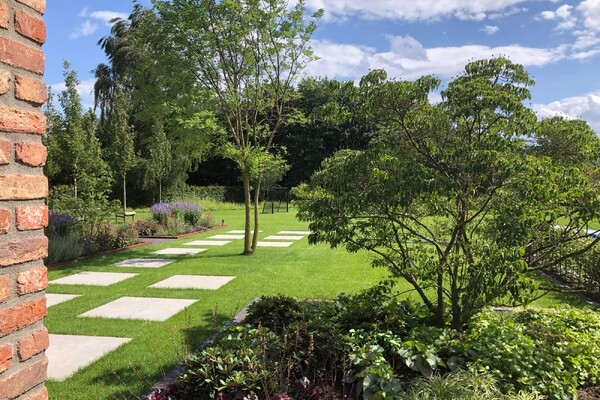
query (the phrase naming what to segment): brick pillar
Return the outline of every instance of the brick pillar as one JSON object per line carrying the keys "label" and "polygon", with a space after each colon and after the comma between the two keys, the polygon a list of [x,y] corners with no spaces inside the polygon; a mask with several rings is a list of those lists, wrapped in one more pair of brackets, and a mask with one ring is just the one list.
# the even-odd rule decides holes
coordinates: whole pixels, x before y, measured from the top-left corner
{"label": "brick pillar", "polygon": [[46,39],[46,28],[41,16],[45,11],[46,0],[0,0],[0,400],[11,399],[41,400],[49,398],[44,383],[46,378],[47,362],[44,352],[48,345],[48,333],[43,324],[47,311],[44,291],[47,285],[47,272],[42,260],[47,254],[48,243],[43,231],[48,221],[48,211],[44,202],[48,192],[48,183],[42,169],[46,160],[46,150],[41,141],[47,123],[40,107],[46,99],[46,88],[42,80],[44,69],[44,55],[41,48]]}

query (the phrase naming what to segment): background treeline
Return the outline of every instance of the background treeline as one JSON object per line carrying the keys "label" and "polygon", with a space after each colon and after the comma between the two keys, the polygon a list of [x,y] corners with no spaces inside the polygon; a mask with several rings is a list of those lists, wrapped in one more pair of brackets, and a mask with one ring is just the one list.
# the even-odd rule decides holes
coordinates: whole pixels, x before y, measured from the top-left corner
{"label": "background treeline", "polygon": [[[57,95],[51,93],[46,109],[49,124],[46,139],[49,152],[47,171],[52,187],[51,201],[65,196],[87,202],[106,202],[112,198],[131,205],[145,205],[177,196],[189,190],[188,185],[200,186],[217,185],[232,187],[225,199],[242,201],[235,187],[241,187],[239,172],[235,163],[220,153],[225,137],[222,131],[222,116],[215,114],[214,95],[196,84],[195,68],[170,49],[154,11],[136,5],[128,20],[116,20],[109,35],[98,42],[108,57],[108,63],[98,65],[95,70],[94,109],[85,110],[77,93],[78,77],[66,61],[64,67],[65,89]],[[304,78],[295,86],[289,105],[295,116],[281,127],[274,144],[290,168],[280,181],[282,185],[292,187],[309,179],[324,159],[341,149],[364,149],[372,136],[373,129],[362,112],[364,98],[356,84],[323,78]]]}

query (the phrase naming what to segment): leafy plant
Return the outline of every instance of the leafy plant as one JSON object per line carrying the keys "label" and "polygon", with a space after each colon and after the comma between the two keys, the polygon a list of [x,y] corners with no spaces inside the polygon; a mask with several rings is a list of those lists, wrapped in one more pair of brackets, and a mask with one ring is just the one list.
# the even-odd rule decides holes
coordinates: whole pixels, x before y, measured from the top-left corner
{"label": "leafy plant", "polygon": [[287,296],[280,295],[276,296],[263,296],[257,301],[251,304],[248,309],[248,314],[244,322],[256,326],[260,325],[265,328],[267,328],[274,332],[279,334],[283,332],[284,328],[294,322],[300,321],[307,318],[301,306],[297,300]]}

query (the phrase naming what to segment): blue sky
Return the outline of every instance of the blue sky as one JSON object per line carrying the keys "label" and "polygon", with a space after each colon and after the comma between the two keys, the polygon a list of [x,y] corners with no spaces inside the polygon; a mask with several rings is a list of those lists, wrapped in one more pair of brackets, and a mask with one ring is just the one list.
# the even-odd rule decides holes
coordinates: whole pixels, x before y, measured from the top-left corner
{"label": "blue sky", "polygon": [[[320,59],[307,68],[307,74],[355,81],[371,69],[385,68],[391,78],[414,79],[425,74],[434,74],[445,82],[458,73],[469,60],[504,55],[525,66],[537,82],[532,92],[532,106],[540,116],[560,115],[583,118],[600,134],[600,0],[531,0],[305,0],[309,10],[325,9],[326,15],[320,22],[313,41],[313,48]],[[57,91],[62,87],[62,59],[68,59],[79,75],[81,82],[80,91],[85,105],[92,105],[93,68],[105,59],[96,41],[110,32],[109,20],[116,16],[127,17],[133,4],[126,0],[53,0],[49,2],[45,18],[48,28],[48,41],[44,48],[47,56],[45,80]],[[143,5],[150,5],[150,0],[139,0]]]}

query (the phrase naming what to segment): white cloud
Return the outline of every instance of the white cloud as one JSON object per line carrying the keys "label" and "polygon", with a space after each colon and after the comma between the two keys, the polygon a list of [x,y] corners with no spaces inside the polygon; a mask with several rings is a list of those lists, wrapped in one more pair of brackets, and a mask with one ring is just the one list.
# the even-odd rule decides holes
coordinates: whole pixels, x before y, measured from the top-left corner
{"label": "white cloud", "polygon": [[600,0],[585,0],[576,8],[582,14],[584,22],[585,27],[590,30],[597,32],[600,32]]}
{"label": "white cloud", "polygon": [[526,0],[426,0],[410,1],[388,0],[373,0],[369,1],[361,0],[306,0],[307,7],[314,10],[322,8],[326,10],[326,18],[336,19],[351,17],[361,17],[367,19],[382,19],[416,21],[428,21],[435,19],[454,17],[469,20],[480,20],[491,17],[496,18],[516,13],[522,10],[518,5],[526,2]]}
{"label": "white cloud", "polygon": [[[94,90],[95,78],[91,78],[81,81],[77,88],[77,92],[80,96],[81,100],[84,110],[88,108],[93,108],[94,102]],[[55,102],[58,98],[58,94],[66,89],[65,82],[61,82],[50,85],[52,92],[55,96]]]}
{"label": "white cloud", "polygon": [[561,31],[567,31],[572,29],[577,26],[577,18],[572,12],[573,6],[565,4],[559,7],[554,11],[543,11],[538,15],[538,19],[556,21],[557,25],[555,29]]}
{"label": "white cloud", "polygon": [[498,32],[500,28],[498,26],[492,25],[486,25],[482,30],[489,35],[492,35]]}
{"label": "white cloud", "polygon": [[553,49],[535,48],[513,45],[497,47],[490,47],[482,45],[468,45],[452,47],[425,48],[415,39],[409,36],[389,36],[390,51],[379,52],[373,48],[349,44],[340,44],[316,40],[312,42],[314,52],[321,59],[308,65],[307,71],[310,75],[325,76],[332,78],[356,80],[370,70],[384,68],[390,77],[412,80],[427,74],[432,74],[446,78],[452,77],[463,70],[465,64],[474,59],[490,58],[501,55],[509,57],[512,61],[527,66],[542,66],[563,59],[566,55],[567,50],[564,46]]}
{"label": "white cloud", "polygon": [[87,20],[82,23],[76,26],[69,36],[70,39],[74,39],[91,35],[96,32],[99,28],[98,24],[92,22]]}
{"label": "white cloud", "polygon": [[119,18],[125,20],[128,18],[128,15],[124,13],[117,12],[111,11],[95,11],[89,14],[93,18],[104,21],[106,25],[111,25],[111,21],[116,18]]}
{"label": "white cloud", "polygon": [[600,91],[596,91],[580,96],[571,97],[545,104],[534,104],[533,107],[537,112],[539,117],[544,118],[554,116],[560,116],[571,119],[584,119],[600,136]]}

